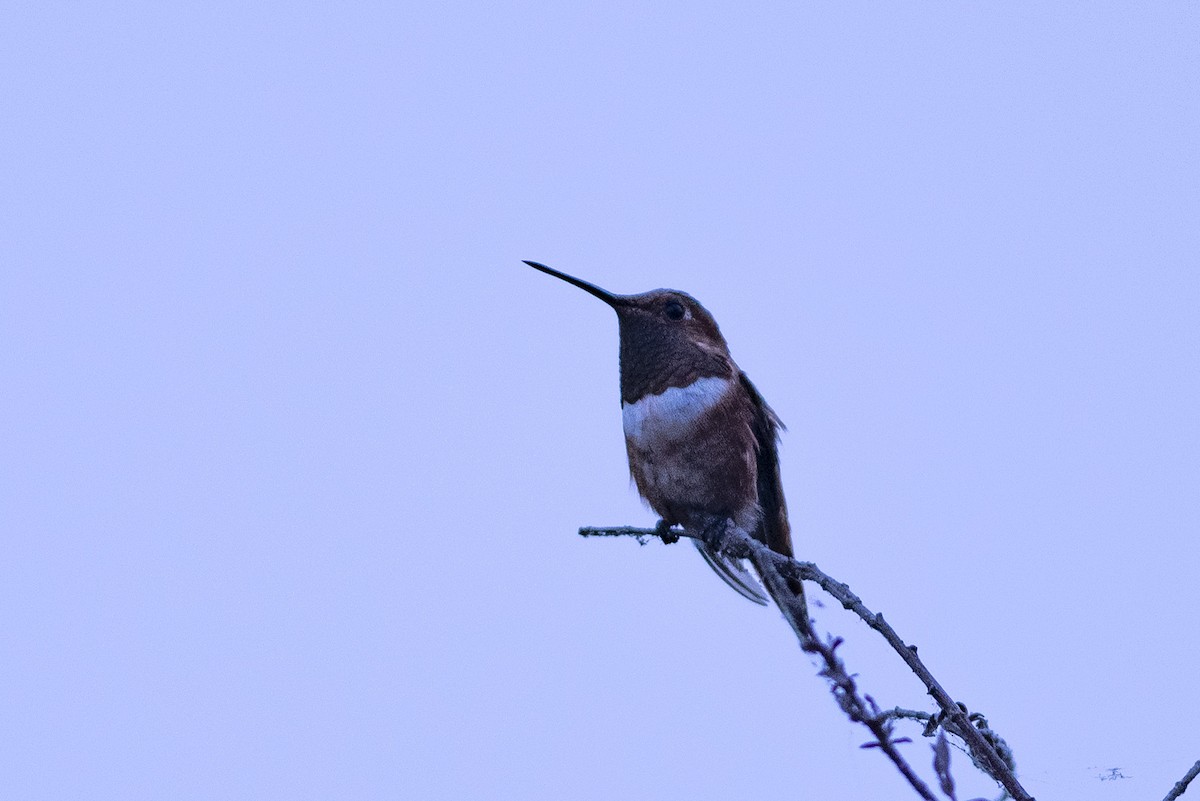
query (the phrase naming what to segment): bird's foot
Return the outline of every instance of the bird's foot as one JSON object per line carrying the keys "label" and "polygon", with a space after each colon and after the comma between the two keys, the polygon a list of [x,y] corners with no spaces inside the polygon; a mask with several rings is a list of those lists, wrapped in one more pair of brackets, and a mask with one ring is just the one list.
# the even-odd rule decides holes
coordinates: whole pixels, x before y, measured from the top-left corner
{"label": "bird's foot", "polygon": [[714,517],[703,525],[699,533],[704,543],[716,553],[724,553],[728,538],[727,534],[732,522],[729,518]]}
{"label": "bird's foot", "polygon": [[700,537],[693,542],[707,563],[727,584],[744,597],[758,604],[766,605],[768,600],[752,573],[747,570],[743,563],[742,544],[731,535],[736,529],[733,521],[726,518],[711,518],[702,522],[693,529]]}
{"label": "bird's foot", "polygon": [[673,544],[679,541],[679,535],[671,532],[671,523],[664,519],[660,519],[655,526],[655,534],[661,539],[664,544]]}

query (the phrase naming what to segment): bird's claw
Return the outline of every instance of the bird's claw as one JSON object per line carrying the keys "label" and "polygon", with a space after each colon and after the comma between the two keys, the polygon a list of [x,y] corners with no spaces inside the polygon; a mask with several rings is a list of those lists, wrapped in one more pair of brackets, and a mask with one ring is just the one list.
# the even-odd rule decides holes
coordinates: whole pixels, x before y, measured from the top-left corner
{"label": "bird's claw", "polygon": [[664,519],[660,519],[655,526],[655,534],[661,539],[664,544],[673,544],[679,541],[679,535],[671,532],[671,523]]}

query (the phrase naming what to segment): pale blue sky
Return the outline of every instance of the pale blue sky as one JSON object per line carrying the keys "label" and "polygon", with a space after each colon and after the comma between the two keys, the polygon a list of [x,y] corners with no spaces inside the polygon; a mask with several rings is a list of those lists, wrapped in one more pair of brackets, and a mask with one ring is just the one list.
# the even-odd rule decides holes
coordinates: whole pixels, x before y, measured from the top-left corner
{"label": "pale blue sky", "polygon": [[[166,4],[45,1],[0,8],[0,336],[0,530],[0,797],[16,799],[901,799],[911,794],[838,710],[777,614],[736,597],[687,548],[577,539],[578,525],[653,522],[628,485],[618,406],[615,319],[602,304],[519,263],[534,258],[623,293],[670,286],[695,294],[718,318],[738,360],[789,426],[781,456],[798,552],[844,580],[914,643],[951,694],[987,714],[1016,750],[1022,777],[1039,800],[1159,798],[1200,754],[1196,576],[1200,555],[1200,13],[1194,3],[749,4]],[[880,704],[923,707],[921,688],[854,618],[826,606],[818,626],[846,636],[845,657]],[[992,791],[955,752],[963,797]],[[928,774],[928,748],[914,729],[906,753]],[[1113,766],[1129,778],[1098,781]]]}

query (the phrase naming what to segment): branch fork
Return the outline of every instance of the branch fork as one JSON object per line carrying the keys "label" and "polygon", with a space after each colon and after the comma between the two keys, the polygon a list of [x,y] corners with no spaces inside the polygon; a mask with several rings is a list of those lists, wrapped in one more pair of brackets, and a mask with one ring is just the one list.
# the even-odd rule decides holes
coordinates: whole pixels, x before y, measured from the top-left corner
{"label": "branch fork", "polygon": [[[966,707],[954,701],[917,656],[917,647],[906,645],[880,613],[872,613],[847,585],[830,577],[811,562],[799,562],[775,552],[744,533],[726,527],[718,531],[695,532],[671,528],[660,522],[655,529],[628,527],[585,527],[578,530],[581,536],[632,536],[643,542],[653,536],[671,544],[682,537],[704,540],[732,557],[749,559],[762,579],[765,588],[796,635],[803,650],[816,656],[822,663],[821,676],[825,677],[839,706],[852,721],[864,725],[875,738],[863,747],[878,748],[889,758],[911,786],[925,801],[937,801],[937,797],[897,750],[896,745],[909,740],[892,736],[894,720],[919,714],[926,723],[926,735],[931,735],[939,727],[961,739],[974,764],[999,783],[1014,801],[1035,801],[1016,779],[1012,754],[1003,740],[990,729],[982,716],[969,714]],[[862,694],[837,652],[842,638],[830,637],[823,640],[816,635],[803,600],[788,588],[789,580],[814,582],[883,636],[924,685],[941,710],[935,716],[927,713],[898,714],[898,710],[881,711],[871,696]],[[944,792],[949,786],[952,799],[953,783],[948,783],[948,754],[935,748],[935,769]]]}

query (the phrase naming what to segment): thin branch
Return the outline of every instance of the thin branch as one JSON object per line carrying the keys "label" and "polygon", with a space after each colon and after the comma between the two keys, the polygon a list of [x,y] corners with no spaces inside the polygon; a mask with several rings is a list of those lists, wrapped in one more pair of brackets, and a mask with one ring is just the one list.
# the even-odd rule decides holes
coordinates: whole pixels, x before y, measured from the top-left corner
{"label": "thin branch", "polygon": [[[840,640],[823,643],[815,636],[803,607],[787,587],[787,579],[813,581],[882,635],[925,686],[941,710],[936,719],[946,730],[962,739],[976,765],[999,783],[1015,801],[1034,801],[1015,778],[1012,755],[1004,741],[989,728],[982,716],[970,715],[964,706],[954,701],[918,658],[916,646],[907,646],[880,614],[871,612],[847,585],[828,576],[812,563],[796,561],[772,551],[743,533],[725,532],[719,546],[732,557],[750,559],[758,570],[768,590],[806,651],[818,654],[827,664],[823,673],[833,686],[834,694],[851,719],[869,726],[879,741],[875,744],[884,750],[922,797],[933,798],[932,793],[891,746],[889,717],[896,717],[895,712],[882,713],[867,696],[872,712],[857,715],[846,707],[844,698],[857,699],[857,692],[848,693],[837,672],[845,670],[835,652]],[[706,535],[687,531],[625,527],[583,527],[578,532],[583,536],[633,536],[643,543],[647,538],[666,535],[673,538],[681,536],[704,540]],[[885,728],[882,737],[871,725]]]}
{"label": "thin branch", "polygon": [[[897,719],[907,719],[921,722],[928,723],[936,717],[933,714],[925,711],[905,709],[898,706],[883,713],[886,717]],[[923,736],[932,736],[932,732],[923,733]]]}
{"label": "thin branch", "polygon": [[843,640],[835,637],[823,642],[815,636],[804,602],[789,589],[786,581],[768,561],[771,550],[750,539],[751,552],[750,558],[764,580],[769,593],[797,635],[804,651],[818,655],[825,665],[821,673],[830,683],[835,700],[852,721],[863,724],[875,736],[875,741],[864,747],[879,747],[918,794],[926,801],[937,801],[936,796],[900,754],[892,737],[892,723],[880,711],[871,696],[861,696],[853,677],[846,671],[844,663],[835,651]]}
{"label": "thin branch", "polygon": [[907,645],[884,619],[882,613],[872,613],[847,585],[832,578],[808,561],[799,563],[777,554],[776,566],[786,574],[791,573],[799,578],[816,582],[846,608],[857,615],[872,628],[879,632],[920,680],[941,709],[938,723],[963,740],[973,761],[985,772],[1002,785],[1016,801],[1031,801],[1031,797],[1021,787],[1014,774],[1015,766],[1011,751],[1003,739],[989,728],[982,716],[972,716],[965,706],[953,700],[919,658],[916,646]]}
{"label": "thin branch", "polygon": [[1200,760],[1198,760],[1183,777],[1183,778],[1174,785],[1170,792],[1165,796],[1164,801],[1174,801],[1183,795],[1191,781],[1195,779],[1200,773]]}
{"label": "thin branch", "polygon": [[[924,801],[937,801],[936,796],[900,754],[892,737],[892,721],[879,710],[870,696],[861,696],[853,678],[836,652],[842,640],[832,638],[824,642],[815,636],[804,602],[787,587],[788,583],[770,560],[771,551],[755,541],[747,539],[720,542],[721,549],[738,557],[751,559],[765,583],[766,589],[797,636],[804,651],[815,654],[825,663],[820,674],[828,680],[835,700],[853,722],[862,723],[876,738],[864,747],[877,747],[888,757]],[[582,528],[579,533],[584,536],[635,536],[641,544],[650,536],[687,536],[703,540],[700,535],[674,530],[660,529],[648,530],[629,527]]]}

